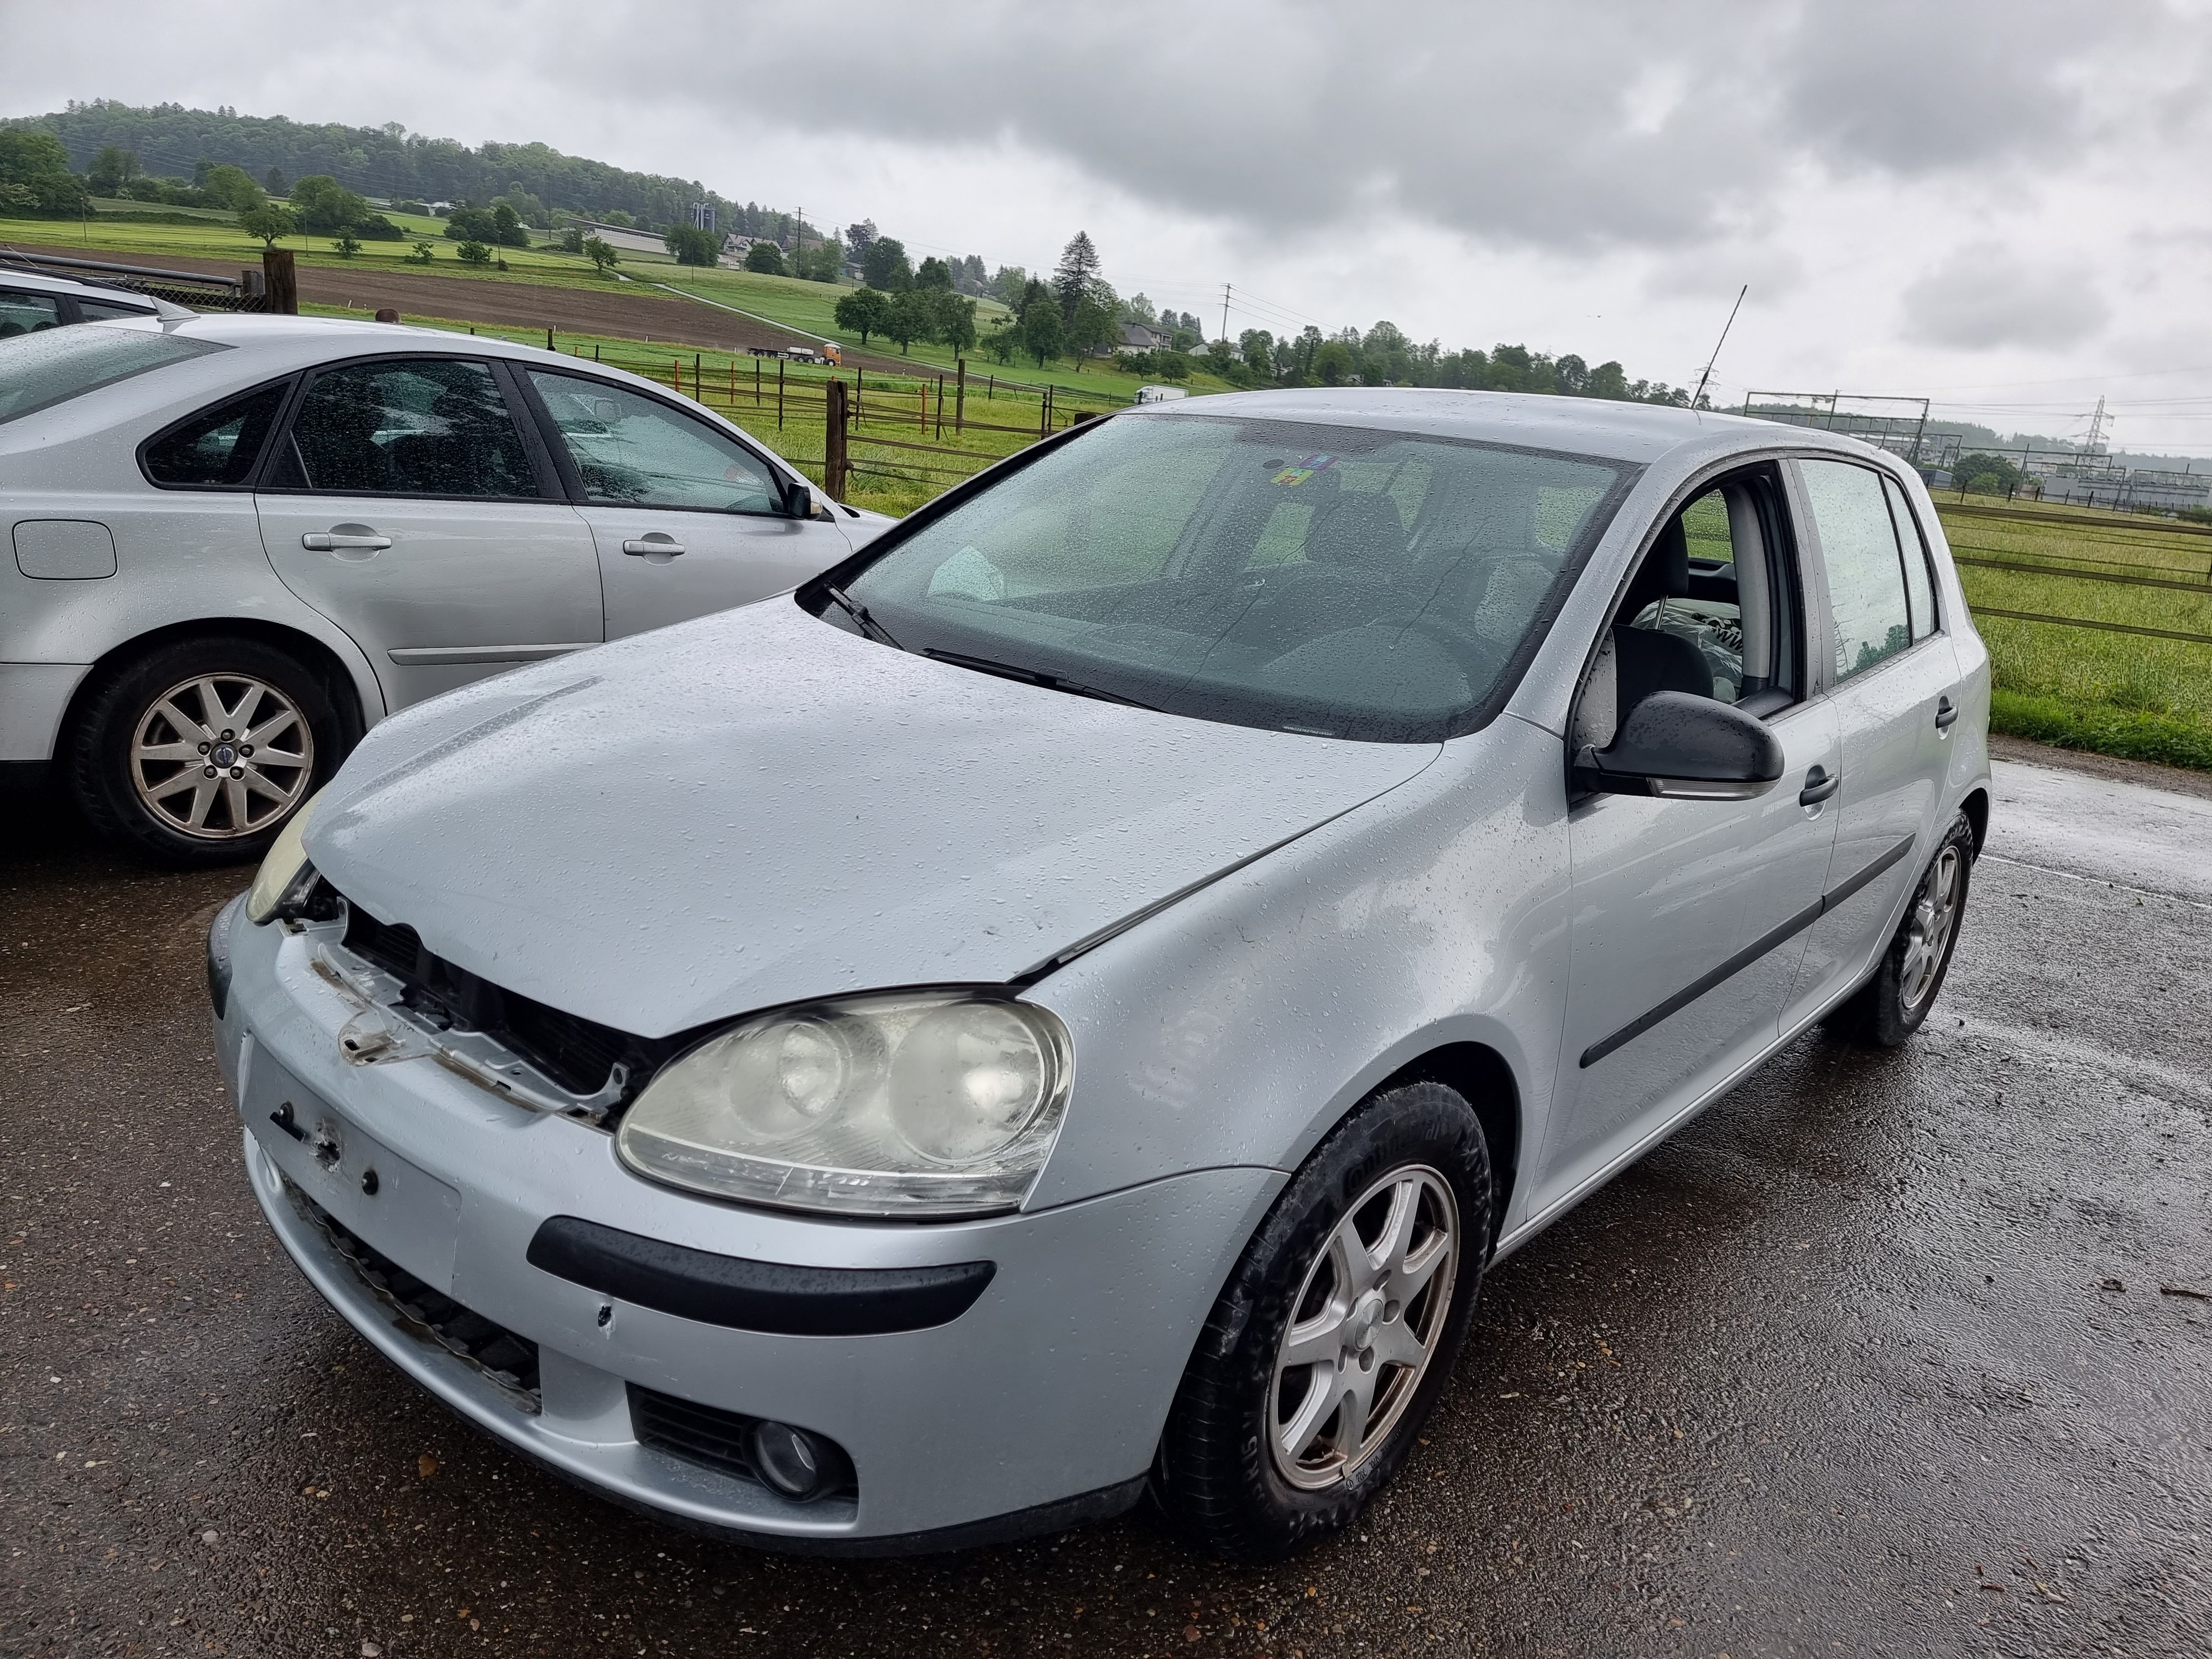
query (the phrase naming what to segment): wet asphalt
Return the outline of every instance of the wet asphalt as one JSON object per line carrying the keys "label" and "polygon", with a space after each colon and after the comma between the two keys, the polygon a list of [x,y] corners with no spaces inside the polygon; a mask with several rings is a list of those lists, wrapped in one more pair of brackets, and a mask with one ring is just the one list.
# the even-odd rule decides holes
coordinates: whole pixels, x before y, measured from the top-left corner
{"label": "wet asphalt", "polygon": [[1144,1514],[1037,1543],[916,1561],[826,1564],[763,1555],[665,1528],[566,1486],[453,1419],[350,1334],[290,1267],[256,1212],[210,1052],[201,958],[204,927],[245,874],[153,875],[106,856],[58,811],[18,813],[0,865],[0,1654],[871,1654],[2170,1655],[2212,1650],[2212,799],[2009,761],[1954,971],[1931,1024],[1902,1052],[1868,1054],[1809,1036],[1492,1275],[1452,1388],[1399,1484],[1355,1531],[1285,1565],[1230,1569],[1194,1558]]}

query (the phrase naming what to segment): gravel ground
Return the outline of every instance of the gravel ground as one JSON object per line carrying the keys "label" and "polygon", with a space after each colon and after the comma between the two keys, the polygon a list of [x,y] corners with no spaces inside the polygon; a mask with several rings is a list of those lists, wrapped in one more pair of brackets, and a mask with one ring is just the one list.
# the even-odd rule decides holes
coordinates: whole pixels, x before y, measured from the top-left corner
{"label": "gravel ground", "polygon": [[0,1654],[896,1654],[2160,1655],[2212,1652],[2212,804],[2092,774],[2008,760],[1957,962],[1935,1020],[1907,1049],[1875,1056],[1807,1039],[1495,1273],[1452,1389],[1401,1482],[1358,1531],[1283,1566],[1232,1570],[1194,1559],[1145,1516],[1019,1547],[917,1561],[830,1564],[764,1556],[659,1526],[557,1482],[452,1419],[354,1337],[287,1264],[251,1201],[210,1050],[201,968],[204,926],[244,874],[153,875],[115,863],[56,811],[21,813],[0,852]]}

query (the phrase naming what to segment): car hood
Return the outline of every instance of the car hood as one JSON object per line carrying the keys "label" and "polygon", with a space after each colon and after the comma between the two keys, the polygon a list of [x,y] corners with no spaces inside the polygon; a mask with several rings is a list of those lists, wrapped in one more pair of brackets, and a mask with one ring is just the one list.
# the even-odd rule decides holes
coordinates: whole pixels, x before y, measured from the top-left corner
{"label": "car hood", "polygon": [[318,870],[378,919],[411,925],[431,950],[474,974],[561,1009],[646,1036],[662,1036],[759,1007],[873,987],[1006,981],[1089,935],[1397,786],[1433,760],[1437,746],[1360,744],[1223,725],[1083,698],[951,666],[864,641],[809,616],[787,598],[729,611],[518,672],[409,710],[374,727],[319,804],[306,843]]}

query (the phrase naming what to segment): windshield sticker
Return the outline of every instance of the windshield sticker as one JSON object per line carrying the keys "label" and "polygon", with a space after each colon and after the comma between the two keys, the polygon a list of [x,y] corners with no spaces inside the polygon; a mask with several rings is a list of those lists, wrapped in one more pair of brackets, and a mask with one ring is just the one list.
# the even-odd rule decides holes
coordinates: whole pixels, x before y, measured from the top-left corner
{"label": "windshield sticker", "polygon": [[1339,458],[1325,453],[1316,453],[1284,468],[1272,476],[1270,482],[1274,484],[1287,487],[1294,487],[1304,483],[1317,472],[1336,466]]}

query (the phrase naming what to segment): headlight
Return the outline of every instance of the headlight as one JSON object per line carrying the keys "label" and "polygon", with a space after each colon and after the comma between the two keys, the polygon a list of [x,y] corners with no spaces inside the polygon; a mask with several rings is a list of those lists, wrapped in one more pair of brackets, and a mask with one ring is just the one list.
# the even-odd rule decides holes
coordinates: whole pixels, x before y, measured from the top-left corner
{"label": "headlight", "polygon": [[749,1018],[670,1063],[624,1115],[617,1142],[621,1158],[639,1175],[702,1193],[778,1206],[881,1216],[962,1216],[1016,1207],[1042,1164],[1063,1116],[1072,1068],[1068,1035],[1056,1016],[1032,1005],[956,990],[878,994],[776,1011]]}
{"label": "headlight", "polygon": [[270,920],[308,865],[303,837],[319,801],[320,792],[303,804],[281,830],[264,860],[247,896],[246,908],[247,918],[257,926]]}

